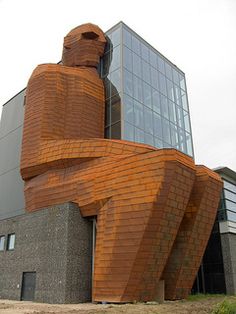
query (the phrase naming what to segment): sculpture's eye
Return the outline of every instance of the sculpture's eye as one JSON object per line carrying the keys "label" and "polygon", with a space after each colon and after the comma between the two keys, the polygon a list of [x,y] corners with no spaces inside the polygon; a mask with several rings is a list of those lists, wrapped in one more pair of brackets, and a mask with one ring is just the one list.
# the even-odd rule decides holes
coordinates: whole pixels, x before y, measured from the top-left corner
{"label": "sculpture's eye", "polygon": [[92,31],[88,32],[86,32],[82,33],[82,37],[83,39],[96,40],[98,39],[99,35]]}

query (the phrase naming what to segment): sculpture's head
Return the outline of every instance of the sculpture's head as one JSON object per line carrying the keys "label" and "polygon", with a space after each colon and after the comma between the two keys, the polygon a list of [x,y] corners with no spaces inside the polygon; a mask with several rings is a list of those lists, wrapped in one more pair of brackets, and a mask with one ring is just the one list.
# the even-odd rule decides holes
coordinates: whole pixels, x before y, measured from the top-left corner
{"label": "sculpture's head", "polygon": [[96,25],[90,23],[84,24],[75,28],[70,31],[64,39],[63,51],[62,60],[63,65],[68,66],[91,66],[95,67],[98,65],[100,57],[103,55],[106,42],[105,36],[102,30]]}

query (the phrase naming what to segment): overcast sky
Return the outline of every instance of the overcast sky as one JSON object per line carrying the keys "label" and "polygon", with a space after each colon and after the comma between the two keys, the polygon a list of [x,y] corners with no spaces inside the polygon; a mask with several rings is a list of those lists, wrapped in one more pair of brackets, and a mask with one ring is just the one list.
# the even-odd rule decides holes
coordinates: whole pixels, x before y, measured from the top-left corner
{"label": "overcast sky", "polygon": [[123,21],[181,69],[185,72],[186,76],[190,109],[196,162],[210,167],[227,166],[236,171],[236,0],[147,0],[143,1],[127,0],[92,0],[88,1],[78,0],[0,0],[0,58],[1,62],[0,79],[0,113],[3,104],[27,85],[28,79],[33,69],[40,63],[57,63],[61,57],[63,38],[71,29],[83,23],[90,22],[97,24],[105,31],[121,20]]}

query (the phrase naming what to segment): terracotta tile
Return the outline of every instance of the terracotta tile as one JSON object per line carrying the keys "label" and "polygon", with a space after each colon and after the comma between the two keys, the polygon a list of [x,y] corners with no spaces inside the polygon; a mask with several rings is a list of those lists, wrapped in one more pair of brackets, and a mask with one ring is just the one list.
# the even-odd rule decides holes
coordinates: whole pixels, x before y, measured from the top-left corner
{"label": "terracotta tile", "polygon": [[[192,159],[174,149],[157,149],[148,145],[134,143],[127,141],[104,139],[104,86],[96,71],[96,67],[103,52],[106,40],[102,31],[94,24],[86,24],[72,30],[65,38],[62,61],[63,65],[47,64],[37,66],[28,82],[21,159],[21,173],[25,183],[26,211],[32,211],[66,202],[74,202],[78,205],[83,216],[87,217],[97,215],[97,231],[96,254],[94,269],[93,301],[121,302],[154,300],[161,277],[166,281],[166,297],[172,299],[185,297],[191,287],[207,242],[214,219],[216,205],[220,192],[221,184],[217,175],[205,167],[195,167]],[[93,32],[98,39],[80,40],[87,32]]]}

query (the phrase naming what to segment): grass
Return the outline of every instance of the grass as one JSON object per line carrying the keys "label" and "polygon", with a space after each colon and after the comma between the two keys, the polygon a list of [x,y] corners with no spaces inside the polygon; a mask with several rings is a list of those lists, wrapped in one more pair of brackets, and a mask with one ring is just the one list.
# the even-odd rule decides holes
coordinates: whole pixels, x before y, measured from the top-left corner
{"label": "grass", "polygon": [[236,314],[236,299],[234,298],[231,299],[232,296],[227,296],[223,294],[196,294],[194,295],[189,295],[187,299],[187,301],[200,301],[205,299],[222,297],[226,298],[224,300],[216,305],[212,311],[211,314]]}
{"label": "grass", "polygon": [[191,294],[193,295],[189,295],[187,299],[187,301],[197,301],[211,298],[224,297],[227,295],[223,294]]}
{"label": "grass", "polygon": [[236,301],[230,301],[226,299],[224,301],[217,305],[213,311],[212,310],[212,314],[236,314]]}

